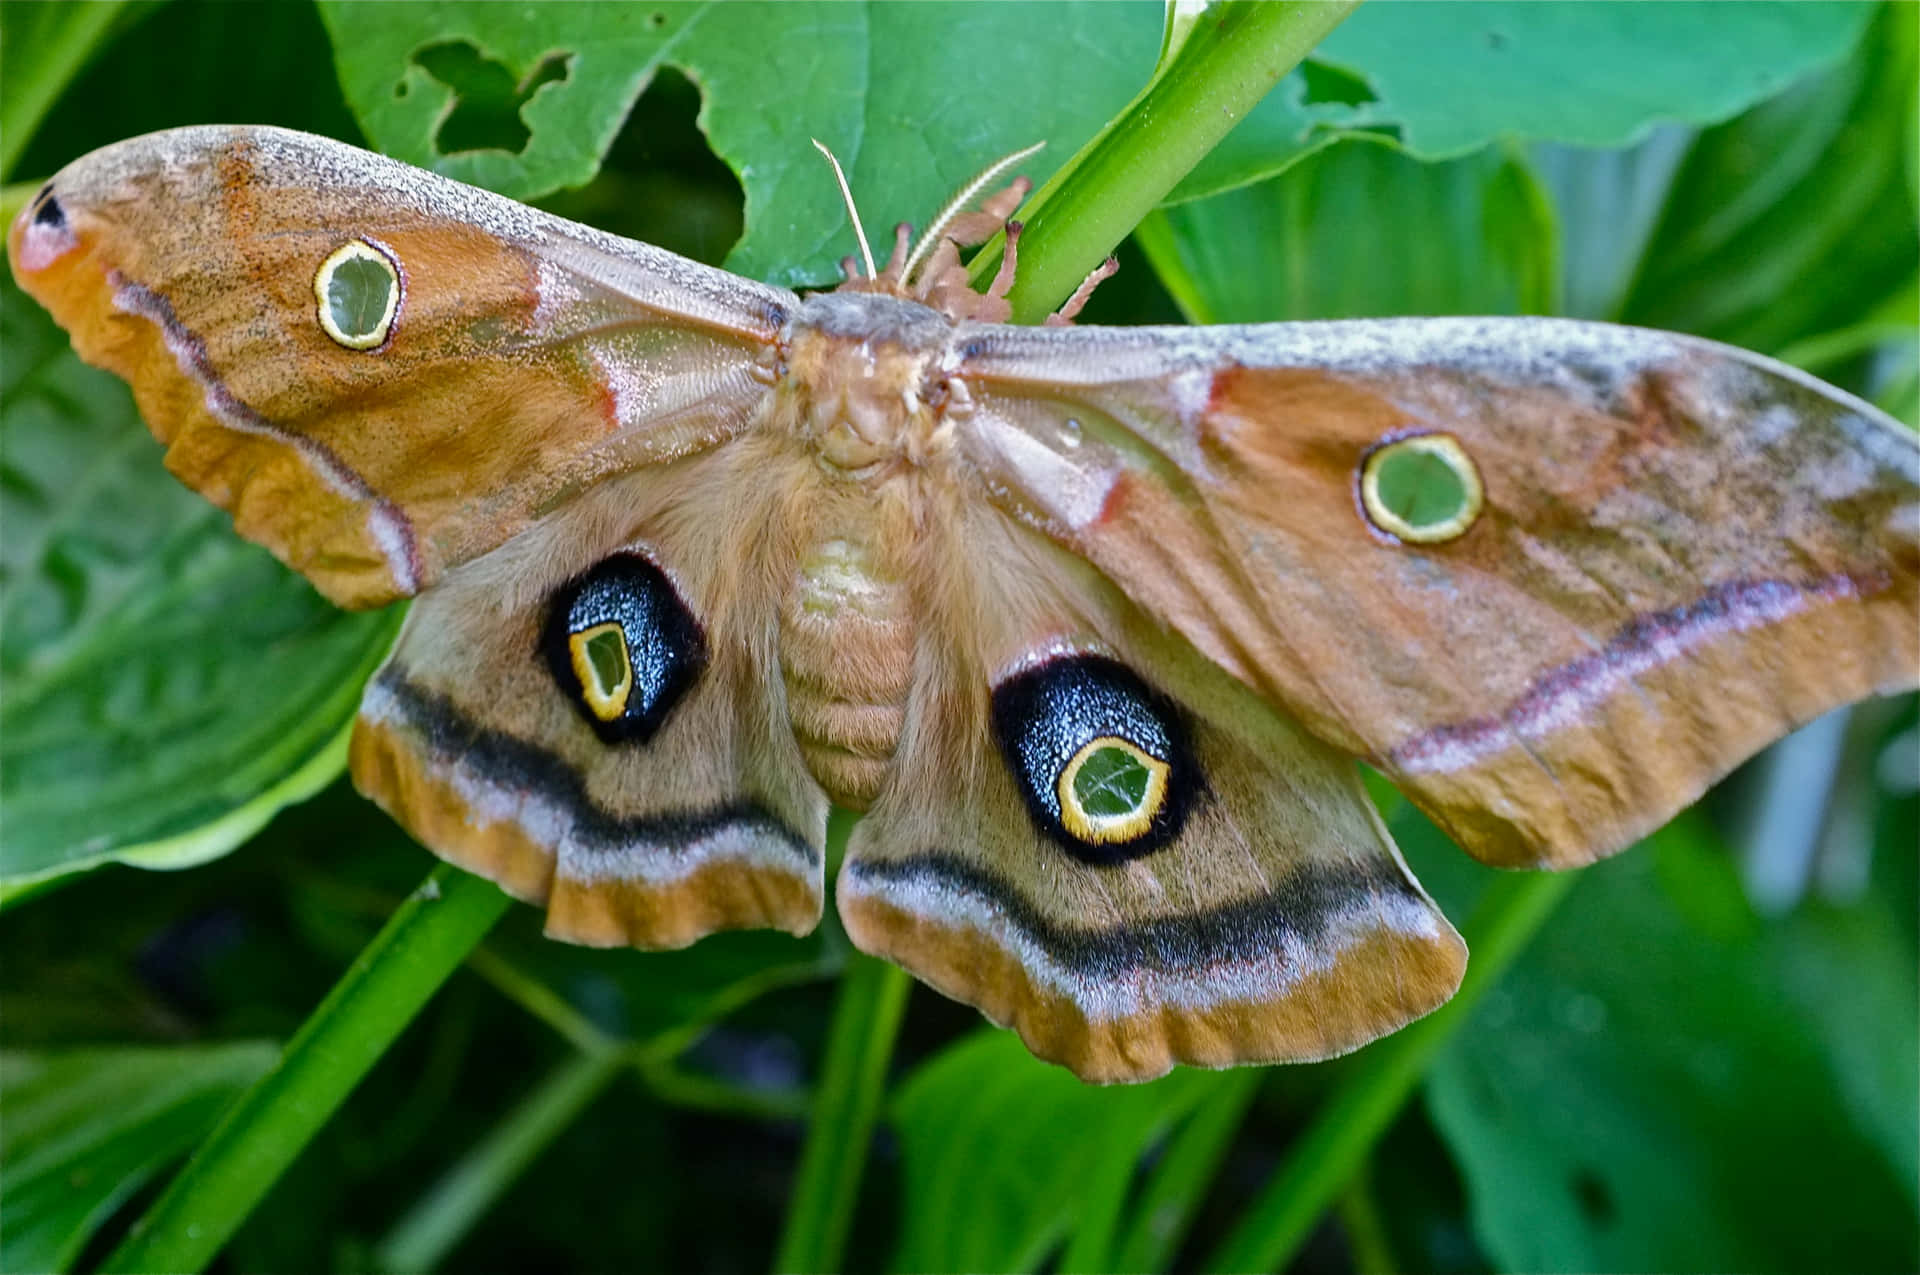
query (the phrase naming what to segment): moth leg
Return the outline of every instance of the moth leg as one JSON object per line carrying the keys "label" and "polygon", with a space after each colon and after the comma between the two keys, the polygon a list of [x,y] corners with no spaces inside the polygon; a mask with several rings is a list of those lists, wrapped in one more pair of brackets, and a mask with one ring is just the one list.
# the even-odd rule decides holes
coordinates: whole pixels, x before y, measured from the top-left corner
{"label": "moth leg", "polygon": [[910,223],[903,221],[896,224],[894,231],[894,247],[885,264],[879,273],[878,279],[896,287],[904,287],[905,282],[903,274],[910,253],[913,229]]}
{"label": "moth leg", "polygon": [[1017,254],[1018,242],[1024,230],[1024,223],[1017,221],[1008,221],[1005,226],[1006,242],[1002,260],[994,278],[983,295],[989,299],[1000,300],[1006,298],[1014,282],[1017,268]]}
{"label": "moth leg", "polygon": [[1055,313],[1048,315],[1044,322],[1045,326],[1054,327],[1071,326],[1099,284],[1116,273],[1118,268],[1117,257],[1111,255],[1089,273],[1071,296]]}

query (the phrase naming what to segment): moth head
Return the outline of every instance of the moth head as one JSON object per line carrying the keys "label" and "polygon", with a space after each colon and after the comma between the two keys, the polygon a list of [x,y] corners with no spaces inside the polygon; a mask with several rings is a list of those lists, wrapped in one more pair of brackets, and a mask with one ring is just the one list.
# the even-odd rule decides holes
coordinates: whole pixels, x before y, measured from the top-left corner
{"label": "moth head", "polygon": [[663,570],[644,553],[624,552],[612,555],[558,589],[551,599],[542,645],[554,681],[588,725],[606,742],[648,742],[705,670],[708,656],[705,635],[676,586]]}
{"label": "moth head", "polygon": [[992,723],[1003,755],[1037,829],[1074,858],[1093,865],[1117,864],[1153,852],[1177,838],[1202,784],[1182,712],[1124,665],[1103,655],[1077,652],[1054,655],[1005,677],[992,690]]}

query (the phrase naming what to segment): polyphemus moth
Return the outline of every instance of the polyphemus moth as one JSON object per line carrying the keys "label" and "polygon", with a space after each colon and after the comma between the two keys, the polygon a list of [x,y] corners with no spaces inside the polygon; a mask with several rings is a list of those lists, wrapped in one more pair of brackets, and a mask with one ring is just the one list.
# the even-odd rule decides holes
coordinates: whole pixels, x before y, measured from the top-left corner
{"label": "polyphemus moth", "polygon": [[1174,1065],[1320,1059],[1349,1050],[1445,1002],[1463,972],[1464,945],[1406,869],[1356,774],[1364,758],[1486,863],[1564,869],[1610,853],[1659,825],[1752,751],[1833,705],[1914,685],[1920,666],[1920,446],[1872,407],[1777,362],[1687,336],[1547,318],[1350,320],[1194,329],[1006,326],[1005,286],[967,291],[955,249],[1006,218],[1018,187],[833,291],[804,297],[581,226],[340,143],[263,127],[167,131],[104,148],[61,170],[10,228],[11,267],[89,359],[128,380],[175,473],[342,606],[416,599],[393,653],[366,689],[350,752],[356,784],[438,854],[545,908],[548,933],[579,944],[676,947],[733,926],[809,931],[821,917],[828,803],[863,811],[837,875],[837,905],[853,941],[1017,1030],[1033,1051],[1095,1081],[1145,1080]]}

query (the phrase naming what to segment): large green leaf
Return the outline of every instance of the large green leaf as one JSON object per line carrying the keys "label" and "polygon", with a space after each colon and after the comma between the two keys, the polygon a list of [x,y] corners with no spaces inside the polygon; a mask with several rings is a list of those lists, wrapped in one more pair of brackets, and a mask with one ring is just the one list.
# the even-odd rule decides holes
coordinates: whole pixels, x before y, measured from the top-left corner
{"label": "large green leaf", "polygon": [[[1858,320],[1873,302],[1911,288],[1920,251],[1907,175],[1896,158],[1907,141],[1916,72],[1915,25],[1912,6],[1891,6],[1855,57],[1731,122],[1703,133],[1678,171],[1660,224],[1622,313],[1631,322],[1695,332],[1767,352]],[[1821,6],[1782,6],[1784,12],[1809,12]]]}
{"label": "large green leaf", "polygon": [[[1727,860],[1700,835],[1701,824],[1683,820],[1640,849],[1593,868],[1430,1075],[1432,1111],[1465,1171],[1480,1239],[1501,1265],[1518,1270],[1912,1270],[1920,1259],[1910,1156],[1891,1161],[1883,1152],[1890,1133],[1911,1143],[1916,1085],[1913,949],[1860,918],[1811,917],[1804,923],[1763,923],[1751,913]],[[1840,1008],[1887,1017],[1854,1024]]]}
{"label": "large green leaf", "polygon": [[1872,11],[1867,4],[1783,5],[1770,3],[1562,4],[1479,0],[1440,5],[1369,0],[1325,41],[1305,70],[1288,78],[1175,190],[1169,202],[1198,198],[1276,175],[1343,131],[1374,130],[1397,137],[1411,155],[1428,160],[1457,157],[1502,139],[1532,139],[1577,145],[1617,147],[1644,137],[1661,123],[1722,121],[1844,54]]}
{"label": "large green leaf", "polygon": [[1145,1149],[1224,1081],[1218,1075],[1183,1069],[1147,1085],[1105,1088],[1087,1086],[1063,1069],[1036,1061],[1012,1033],[995,1030],[967,1037],[922,1066],[899,1087],[891,1112],[904,1158],[902,1230],[891,1268],[903,1271],[1024,1271],[1037,1269],[1073,1228],[1104,1204],[1116,1207]]}
{"label": "large green leaf", "polygon": [[226,852],[283,806],[322,787],[344,764],[343,734],[363,680],[390,640],[399,614],[346,615],[264,553],[233,538],[225,517],[170,477],[122,382],[80,364],[51,320],[9,282],[0,285],[0,337],[8,351],[0,381],[0,448],[7,534],[0,546],[0,799],[7,813],[0,837],[0,881],[12,887],[115,859],[178,867]]}
{"label": "large green leaf", "polygon": [[1493,151],[1446,163],[1422,164],[1387,146],[1350,142],[1320,152],[1279,179],[1155,213],[1136,233],[1161,279],[1192,321],[1210,323],[1401,314],[1511,313],[1547,309],[1554,272],[1555,225],[1544,195],[1525,166]]}
{"label": "large green leaf", "polygon": [[1315,57],[1357,74],[1376,100],[1361,103],[1346,123],[1354,127],[1392,127],[1411,153],[1430,160],[1461,155],[1505,136],[1615,147],[1638,140],[1660,122],[1712,123],[1723,120],[1777,92],[1805,73],[1843,58],[1873,13],[1870,3],[1788,4],[1745,2],[1539,4],[1528,0],[1488,0],[1467,4],[1389,3],[1368,4],[1324,42]]}
{"label": "large green leaf", "polygon": [[0,1126],[0,1196],[5,1198],[6,1226],[0,1229],[0,1270],[11,1272],[64,1271],[70,1267],[93,1232],[150,1177],[195,1144],[231,1099],[271,1067],[278,1051],[270,1041],[194,1047],[85,1049],[44,1053],[0,1052],[0,1104],[7,1114]]}

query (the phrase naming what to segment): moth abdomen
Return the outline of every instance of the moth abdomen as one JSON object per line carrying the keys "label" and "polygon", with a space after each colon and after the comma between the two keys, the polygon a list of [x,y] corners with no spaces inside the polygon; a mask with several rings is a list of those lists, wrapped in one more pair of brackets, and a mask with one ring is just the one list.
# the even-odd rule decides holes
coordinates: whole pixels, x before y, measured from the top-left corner
{"label": "moth abdomen", "polygon": [[789,720],[810,773],[836,803],[862,811],[873,803],[890,772],[911,685],[917,628],[909,594],[901,580],[879,569],[873,554],[855,541],[832,538],[805,556],[781,612],[781,664]]}

